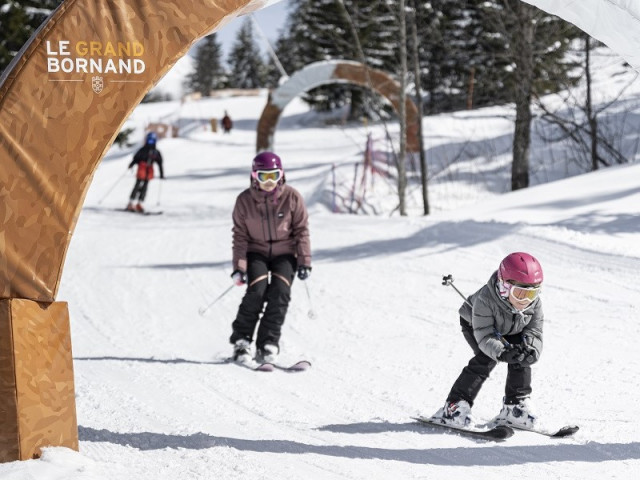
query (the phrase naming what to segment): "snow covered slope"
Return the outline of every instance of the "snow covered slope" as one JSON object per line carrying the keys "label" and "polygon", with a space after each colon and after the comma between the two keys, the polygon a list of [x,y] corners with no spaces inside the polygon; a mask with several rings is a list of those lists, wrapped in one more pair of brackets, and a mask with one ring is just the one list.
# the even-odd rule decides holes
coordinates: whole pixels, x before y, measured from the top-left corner
{"label": "snow covered slope", "polygon": [[[191,121],[188,137],[160,140],[167,181],[152,181],[146,207],[164,211],[162,216],[142,216],[121,212],[135,179],[125,173],[133,150],[111,150],[96,173],[69,250],[58,299],[70,305],[81,452],[49,448],[41,459],[0,465],[0,479],[148,480],[171,479],[469,479],[631,479],[640,467],[640,423],[633,400],[640,392],[638,279],[640,267],[640,165],[620,166],[499,196],[485,189],[491,182],[474,183],[471,176],[462,176],[456,187],[478,192],[427,217],[333,215],[322,193],[331,187],[331,165],[361,157],[366,129],[319,126],[310,121],[301,103],[287,108],[275,141],[290,184],[304,193],[310,209],[314,270],[306,284],[296,281],[281,344],[285,361],[307,358],[314,364],[306,374],[258,373],[223,363],[230,352],[230,327],[243,291],[236,287],[202,317],[198,312],[230,285],[231,211],[236,195],[248,185],[257,122],[265,97],[210,100],[191,104],[141,105],[130,121],[142,123],[171,114]],[[487,280],[503,256],[519,249],[536,254],[545,269],[545,350],[534,370],[534,404],[549,422],[580,424],[581,430],[573,439],[555,440],[520,431],[505,443],[486,443],[417,426],[410,416],[434,413],[443,403],[454,379],[472,354],[461,335],[456,312],[462,299],[440,283],[442,275],[452,273],[460,290],[470,294]],[[484,386],[473,411],[480,419],[494,416],[501,406],[506,370],[501,364]],[[502,111],[464,116],[465,125],[492,138],[500,128]],[[219,118],[227,108],[237,125],[231,135],[213,134],[200,119]],[[483,179],[508,178],[508,167],[470,161],[467,173],[482,170]],[[455,139],[444,140],[430,129],[431,144],[457,149]],[[453,126],[454,115],[438,119]],[[433,197],[434,204],[445,205],[444,197]]]}

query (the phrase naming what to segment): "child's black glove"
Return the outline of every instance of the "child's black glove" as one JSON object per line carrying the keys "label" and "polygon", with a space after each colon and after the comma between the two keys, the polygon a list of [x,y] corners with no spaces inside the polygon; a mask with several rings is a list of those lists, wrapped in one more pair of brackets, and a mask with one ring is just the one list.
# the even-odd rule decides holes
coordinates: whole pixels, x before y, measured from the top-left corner
{"label": "child's black glove", "polygon": [[520,363],[526,358],[527,354],[523,352],[519,345],[512,345],[511,348],[506,349],[497,359],[501,361],[509,364],[513,364]]}
{"label": "child's black glove", "polygon": [[525,357],[521,363],[525,365],[530,365],[538,361],[539,357],[538,351],[532,347],[533,339],[530,335],[525,334],[523,337],[523,342],[519,345],[521,349],[525,354]]}
{"label": "child's black glove", "polygon": [[534,349],[533,348],[529,348],[525,350],[525,357],[521,363],[524,365],[529,365],[533,364],[538,361],[539,356],[538,352]]}

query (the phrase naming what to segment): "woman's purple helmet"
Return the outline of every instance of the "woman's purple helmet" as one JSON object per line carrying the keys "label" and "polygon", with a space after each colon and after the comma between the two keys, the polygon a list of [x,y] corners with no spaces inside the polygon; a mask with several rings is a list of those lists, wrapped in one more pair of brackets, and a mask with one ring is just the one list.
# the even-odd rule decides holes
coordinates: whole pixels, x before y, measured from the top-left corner
{"label": "woman's purple helmet", "polygon": [[286,182],[285,178],[284,171],[280,157],[273,152],[263,151],[254,158],[252,164],[252,173],[251,175],[253,186],[257,188],[259,187],[258,183],[263,180],[258,179],[258,172],[265,172],[278,170],[277,179],[278,186]]}
{"label": "woman's purple helmet", "polygon": [[510,254],[501,261],[498,271],[498,275],[501,280],[509,283],[513,283],[523,285],[540,285],[543,281],[543,273],[542,268],[537,259],[528,253],[520,252],[516,252]]}
{"label": "woman's purple helmet", "polygon": [[252,171],[255,172],[259,170],[274,170],[276,169],[283,170],[281,160],[279,156],[271,152],[267,151],[263,151],[256,156],[253,160],[252,167]]}

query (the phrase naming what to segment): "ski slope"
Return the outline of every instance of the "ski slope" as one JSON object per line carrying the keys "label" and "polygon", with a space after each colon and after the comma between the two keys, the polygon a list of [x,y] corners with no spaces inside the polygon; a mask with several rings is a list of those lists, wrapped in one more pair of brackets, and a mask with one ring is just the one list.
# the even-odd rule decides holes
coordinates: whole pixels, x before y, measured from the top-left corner
{"label": "ski slope", "polygon": [[[227,337],[244,289],[234,288],[202,316],[197,312],[231,285],[231,213],[236,196],[248,186],[250,162],[254,155],[255,127],[265,96],[140,105],[130,120],[140,140],[144,123],[174,116],[189,120],[186,137],[160,140],[167,180],[152,180],[146,207],[164,214],[145,216],[122,212],[135,179],[126,169],[137,144],[126,150],[113,147],[97,170],[69,248],[58,299],[69,302],[81,451],[49,447],[41,459],[0,465],[0,480],[318,479],[570,479],[635,478],[640,467],[640,423],[633,400],[640,392],[638,279],[640,268],[640,164],[626,165],[545,183],[537,179],[529,190],[503,194],[509,186],[509,153],[461,162],[435,176],[431,198],[434,214],[421,217],[419,193],[412,189],[409,217],[390,215],[396,200],[379,180],[370,201],[387,213],[372,216],[331,213],[332,165],[348,180],[362,154],[367,133],[384,136],[380,126],[326,127],[298,101],[285,109],[275,140],[289,183],[303,194],[309,205],[314,272],[306,284],[297,280],[280,347],[285,364],[306,357],[314,366],[302,374],[252,372],[224,362],[232,350]],[[484,442],[419,426],[410,419],[417,414],[430,415],[442,406],[451,385],[472,354],[459,331],[457,311],[462,301],[453,290],[441,285],[442,274],[453,274],[457,287],[469,295],[486,281],[506,254],[521,249],[535,254],[544,268],[545,349],[534,370],[533,401],[538,411],[549,423],[576,423],[582,428],[573,438],[557,440],[522,431],[503,443]],[[429,152],[453,152],[463,141],[495,146],[511,131],[508,109],[490,109],[424,119]],[[492,418],[500,409],[507,368],[499,365],[480,393],[473,411],[478,418]],[[221,117],[224,110],[230,111],[236,125],[230,136],[208,131],[206,119]],[[626,102],[637,101],[638,87],[627,90]],[[539,143],[531,155],[538,161],[545,156]]]}

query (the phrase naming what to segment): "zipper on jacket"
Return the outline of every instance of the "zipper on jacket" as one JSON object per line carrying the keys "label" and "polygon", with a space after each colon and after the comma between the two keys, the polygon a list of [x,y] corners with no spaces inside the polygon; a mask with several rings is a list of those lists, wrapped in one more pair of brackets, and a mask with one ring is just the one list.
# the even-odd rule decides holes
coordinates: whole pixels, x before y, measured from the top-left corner
{"label": "zipper on jacket", "polygon": [[269,244],[269,253],[268,258],[271,258],[272,254],[272,248],[273,238],[271,232],[271,222],[269,212],[269,204],[268,199],[265,199],[265,209],[266,213],[267,225],[269,236],[268,242]]}

